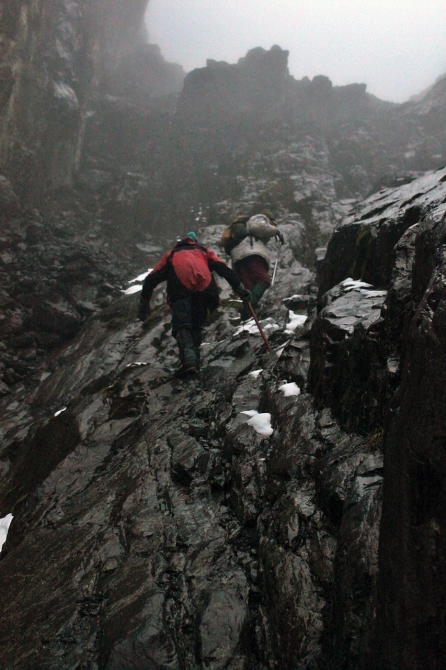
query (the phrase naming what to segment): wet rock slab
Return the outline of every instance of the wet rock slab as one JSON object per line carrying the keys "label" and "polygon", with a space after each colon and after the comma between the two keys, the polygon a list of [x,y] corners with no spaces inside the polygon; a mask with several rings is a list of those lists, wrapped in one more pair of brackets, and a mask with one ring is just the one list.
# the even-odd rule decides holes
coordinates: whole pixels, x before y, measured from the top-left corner
{"label": "wet rock slab", "polygon": [[333,289],[324,296],[324,302],[329,304],[321,310],[316,319],[311,332],[311,364],[309,374],[309,387],[320,406],[329,406],[340,420],[351,429],[367,432],[382,425],[383,397],[386,382],[385,373],[386,365],[381,344],[381,333],[383,326],[381,311],[388,292],[375,290],[364,282],[346,281]]}
{"label": "wet rock slab", "polygon": [[[125,296],[92,320],[64,351],[57,370],[28,395],[28,409],[17,416],[12,401],[4,401],[2,508],[15,514],[0,565],[4,585],[0,613],[2,624],[18,632],[2,640],[0,662],[17,667],[71,668],[75,663],[101,668],[148,667],[185,668],[311,667],[322,657],[326,607],[335,597],[333,575],[345,505],[362,462],[360,437],[331,461],[322,459],[337,445],[323,437],[319,414],[308,394],[286,397],[279,387],[293,381],[304,390],[309,363],[308,327],[279,337],[279,355],[265,356],[260,335],[235,331],[230,322],[236,309],[229,304],[209,328],[203,348],[203,374],[185,383],[172,377],[176,356],[172,340],[165,335],[170,314],[159,306],[143,330],[134,319],[135,296]],[[308,273],[296,273],[267,297],[280,332],[289,320],[279,319],[282,297],[308,294]],[[329,500],[335,495],[327,483],[344,463],[352,463],[335,513]],[[242,411],[270,412],[273,434],[269,437],[256,432]],[[344,434],[331,418],[332,435]],[[35,613],[40,606],[48,613],[44,620]],[[362,506],[358,516],[366,527]],[[304,309],[307,298],[294,307]],[[361,575],[362,563],[353,563]]]}

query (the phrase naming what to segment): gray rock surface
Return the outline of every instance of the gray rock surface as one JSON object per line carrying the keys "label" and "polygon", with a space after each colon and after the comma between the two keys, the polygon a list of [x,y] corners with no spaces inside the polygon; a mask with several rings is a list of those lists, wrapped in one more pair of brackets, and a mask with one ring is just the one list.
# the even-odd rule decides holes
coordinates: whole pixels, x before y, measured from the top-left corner
{"label": "gray rock surface", "polygon": [[[368,608],[376,602],[376,622],[372,624],[359,649],[360,667],[389,669],[402,667],[414,669],[442,667],[444,655],[444,638],[442,624],[442,607],[445,578],[442,567],[444,503],[443,498],[443,456],[440,448],[444,411],[441,389],[443,385],[443,344],[444,335],[442,315],[444,259],[443,248],[446,206],[445,169],[425,175],[407,186],[372,197],[361,205],[355,216],[336,231],[328,247],[321,275],[326,287],[335,281],[343,248],[349,250],[342,267],[354,267],[358,280],[370,280],[373,275],[378,286],[389,289],[378,322],[382,325],[372,338],[377,352],[371,380],[368,366],[352,375],[353,387],[362,379],[383,411],[383,431],[369,438],[369,445],[382,443],[384,452],[383,474],[384,478],[382,520],[379,526],[379,559],[372,569],[375,573],[378,565],[377,587],[373,586]],[[338,285],[320,297],[321,310],[314,326],[314,350],[321,363],[312,369],[315,391],[320,396],[326,391],[321,383],[322,374],[332,362],[327,355],[320,357],[321,342],[332,323],[331,311],[342,299]],[[388,243],[388,229],[398,221],[412,223],[399,229],[401,234],[393,248],[384,253]],[[368,343],[349,358],[345,368],[358,363],[358,352],[367,359]],[[328,334],[324,351],[347,347]],[[339,416],[342,411],[337,404],[337,393],[325,398]],[[359,391],[358,397],[373,422],[376,415]],[[378,508],[372,504],[371,510],[377,533]],[[372,487],[375,475],[382,476],[380,466],[370,472]],[[374,387],[374,379],[381,379],[381,394]],[[408,214],[416,211],[416,222],[407,220]],[[332,648],[334,658],[341,648],[339,644]]]}
{"label": "gray rock surface", "polygon": [[[15,631],[1,642],[0,661],[4,666],[68,668],[77,663],[92,668],[164,667],[177,668],[317,668],[325,643],[326,613],[338,596],[335,569],[349,582],[351,570],[363,575],[363,554],[377,554],[368,526],[374,523],[367,485],[370,470],[362,437],[345,434],[327,411],[318,411],[308,393],[285,397],[278,387],[295,380],[304,392],[309,362],[308,326],[286,335],[287,308],[281,305],[282,296],[307,295],[299,304],[304,313],[312,291],[311,276],[295,259],[268,295],[265,310],[278,325],[270,330],[279,354],[270,358],[256,332],[233,327],[236,315],[227,290],[222,294],[226,309],[210,326],[203,346],[204,370],[198,379],[183,383],[171,377],[176,355],[168,330],[168,312],[161,304],[144,330],[135,320],[136,297],[127,295],[93,318],[68,347],[53,372],[40,385],[3,400],[3,432],[1,510],[13,511],[14,518],[0,563],[3,585],[0,609],[3,627]],[[241,412],[248,410],[271,413],[273,436],[260,436]],[[357,558],[346,562],[337,548],[350,546],[353,532]],[[352,522],[343,510],[350,495],[358,507]],[[367,592],[361,592],[360,601],[354,597],[350,608],[366,608]],[[341,467],[349,473],[339,485],[336,473]],[[357,625],[353,636],[357,645],[364,631]],[[365,539],[357,538],[358,517]],[[264,372],[252,377],[249,372],[262,368]],[[367,570],[373,577],[373,557]],[[327,458],[334,448],[337,458]],[[348,606],[344,618],[351,620]]]}
{"label": "gray rock surface", "polygon": [[374,290],[370,285],[363,282],[346,281],[324,296],[325,300],[328,304],[319,313],[311,333],[311,365],[309,373],[309,388],[320,406],[329,406],[342,423],[351,430],[368,433],[375,428],[382,426],[385,407],[386,382],[384,349],[381,342],[381,332],[384,326],[380,311],[387,296],[387,291]]}

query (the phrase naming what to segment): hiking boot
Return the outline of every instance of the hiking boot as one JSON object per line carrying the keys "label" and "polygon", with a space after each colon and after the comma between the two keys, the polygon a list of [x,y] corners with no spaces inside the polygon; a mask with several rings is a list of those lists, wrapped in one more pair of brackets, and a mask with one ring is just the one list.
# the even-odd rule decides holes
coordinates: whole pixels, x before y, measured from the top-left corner
{"label": "hiking boot", "polygon": [[175,371],[175,377],[182,379],[191,376],[197,375],[198,373],[198,368],[194,366],[187,367],[183,365]]}
{"label": "hiking boot", "polygon": [[193,348],[186,347],[182,353],[181,360],[182,358],[183,367],[186,369],[195,368],[196,370],[199,366],[195,349]]}
{"label": "hiking boot", "polygon": [[191,332],[188,328],[184,328],[177,331],[176,337],[179,349],[180,361],[182,365],[182,369],[186,370],[195,369],[195,372],[199,366],[199,354],[197,358],[197,353],[195,349]]}

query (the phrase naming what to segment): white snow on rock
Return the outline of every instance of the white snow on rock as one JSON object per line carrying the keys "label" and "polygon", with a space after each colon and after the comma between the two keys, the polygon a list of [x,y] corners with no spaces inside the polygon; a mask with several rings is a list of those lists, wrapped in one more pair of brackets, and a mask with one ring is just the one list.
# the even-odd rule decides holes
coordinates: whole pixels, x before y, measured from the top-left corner
{"label": "white snow on rock", "polygon": [[261,435],[265,436],[269,436],[273,434],[273,429],[271,425],[271,413],[259,413],[255,410],[248,410],[240,413],[247,415],[251,417],[247,423],[254,428],[255,431]]}
{"label": "white snow on rock", "polygon": [[285,332],[287,334],[293,334],[297,327],[301,326],[306,322],[308,317],[305,315],[296,314],[291,310],[289,310],[289,321],[286,325]]}
{"label": "white snow on rock", "polygon": [[387,295],[387,291],[377,290],[368,290],[360,289],[360,293],[370,298],[384,297]]}
{"label": "white snow on rock", "polygon": [[128,282],[129,284],[136,283],[142,283],[148,275],[152,272],[152,268],[151,268],[147,270],[147,272],[141,274]]}
{"label": "white snow on rock", "polygon": [[364,295],[369,298],[373,298],[384,297],[387,295],[387,291],[378,290],[374,290],[371,284],[366,283],[359,280],[353,280],[352,278],[348,278],[341,282],[340,286],[343,290],[344,294],[354,290]]}
{"label": "white snow on rock", "polygon": [[287,340],[281,347],[275,350],[275,352],[278,358],[281,356],[286,347],[286,346],[290,340]]}
{"label": "white snow on rock", "polygon": [[3,545],[6,540],[9,527],[13,518],[13,514],[8,514],[7,516],[1,519],[0,520],[0,552],[1,550]]}
{"label": "white snow on rock", "polygon": [[362,280],[353,280],[352,278],[348,278],[343,281],[340,284],[344,291],[344,292],[348,292],[354,290],[372,288],[372,285],[361,281]]}
{"label": "white snow on rock", "polygon": [[135,278],[129,281],[130,287],[121,291],[125,294],[130,295],[136,293],[142,290],[142,284],[148,275],[152,272],[153,268],[149,268],[146,272],[139,275]]}
{"label": "white snow on rock", "polygon": [[124,294],[129,295],[136,293],[142,290],[142,285],[140,284],[136,284],[132,286],[131,286],[127,289],[122,291]]}
{"label": "white snow on rock", "polygon": [[240,334],[243,332],[247,332],[251,334],[256,334],[254,333],[259,331],[255,323],[254,319],[251,319],[247,321],[242,325],[238,327],[234,334],[235,336]]}
{"label": "white snow on rock", "polygon": [[285,383],[281,386],[279,388],[280,391],[282,391],[285,397],[294,396],[298,396],[301,392],[300,388],[299,388],[295,382],[290,382],[292,383]]}
{"label": "white snow on rock", "polygon": [[248,376],[253,377],[251,378],[257,379],[259,376],[263,371],[263,369],[258,369],[260,370],[255,370],[248,373]]}
{"label": "white snow on rock", "polygon": [[63,408],[59,410],[54,413],[54,417],[55,417],[59,416],[62,412],[66,411],[67,407],[63,407]]}
{"label": "white snow on rock", "polygon": [[126,368],[143,366],[147,366],[149,362],[145,362],[137,361],[126,365]]}
{"label": "white snow on rock", "polygon": [[[250,319],[242,325],[238,327],[234,334],[235,337],[243,332],[247,332],[254,335],[260,335],[258,328],[254,319]],[[270,317],[266,319],[261,321],[261,326],[264,331],[270,333],[280,329],[279,325]]]}
{"label": "white snow on rock", "polygon": [[[274,332],[280,329],[280,326],[276,323],[271,320],[271,323],[266,323],[266,324],[262,326],[264,331],[267,332]],[[268,322],[271,319],[267,319]]]}

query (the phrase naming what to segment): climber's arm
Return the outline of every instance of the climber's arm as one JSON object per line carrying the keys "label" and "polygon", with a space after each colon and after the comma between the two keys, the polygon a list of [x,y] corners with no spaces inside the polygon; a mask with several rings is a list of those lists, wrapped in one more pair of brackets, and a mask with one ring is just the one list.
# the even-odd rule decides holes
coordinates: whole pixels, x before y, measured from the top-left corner
{"label": "climber's arm", "polygon": [[208,261],[209,269],[216,272],[220,276],[224,278],[230,285],[236,294],[244,301],[249,301],[251,296],[250,292],[245,288],[236,272],[233,270],[213,252],[208,249]]}
{"label": "climber's arm", "polygon": [[150,315],[150,302],[154,289],[162,282],[167,280],[168,276],[168,264],[169,252],[167,252],[145,279],[141,293],[138,311],[138,318],[143,321]]}

